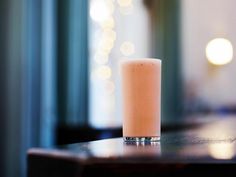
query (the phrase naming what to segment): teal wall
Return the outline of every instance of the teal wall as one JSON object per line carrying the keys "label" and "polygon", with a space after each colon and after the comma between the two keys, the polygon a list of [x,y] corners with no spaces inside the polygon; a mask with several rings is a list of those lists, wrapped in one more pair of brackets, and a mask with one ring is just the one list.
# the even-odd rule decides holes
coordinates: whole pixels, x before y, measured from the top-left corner
{"label": "teal wall", "polygon": [[162,120],[167,123],[172,122],[176,120],[181,118],[182,114],[183,106],[182,90],[181,67],[181,40],[180,31],[181,23],[180,19],[181,5],[181,1],[177,0],[159,0],[154,2],[154,6],[153,29],[153,55],[158,58],[162,59]]}

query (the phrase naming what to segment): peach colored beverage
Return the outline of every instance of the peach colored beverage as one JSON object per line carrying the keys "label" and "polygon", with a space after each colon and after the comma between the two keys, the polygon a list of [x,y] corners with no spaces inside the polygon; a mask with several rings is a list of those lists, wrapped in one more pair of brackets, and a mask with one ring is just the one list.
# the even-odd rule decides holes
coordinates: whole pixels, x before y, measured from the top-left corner
{"label": "peach colored beverage", "polygon": [[127,59],[121,63],[122,86],[123,98],[123,136],[125,141],[157,141],[160,139],[161,111],[161,107],[160,103],[161,99],[161,60],[157,59],[139,59],[133,60]]}

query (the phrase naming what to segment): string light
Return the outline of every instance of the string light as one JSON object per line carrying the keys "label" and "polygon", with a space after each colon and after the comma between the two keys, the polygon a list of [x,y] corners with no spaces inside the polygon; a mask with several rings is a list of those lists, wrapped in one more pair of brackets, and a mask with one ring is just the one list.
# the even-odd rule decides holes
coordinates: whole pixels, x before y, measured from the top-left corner
{"label": "string light", "polygon": [[107,19],[101,24],[102,28],[107,29],[113,29],[115,26],[115,22],[113,17],[110,17]]}
{"label": "string light", "polygon": [[90,12],[90,16],[95,23],[97,27],[101,27],[98,29],[99,33],[96,38],[92,38],[93,42],[92,43],[97,45],[92,45],[95,49],[93,52],[93,61],[96,61],[92,65],[91,80],[94,85],[92,86],[95,87],[96,85],[96,93],[100,93],[95,95],[95,102],[102,97],[103,101],[95,108],[93,108],[98,114],[94,115],[94,120],[98,126],[110,125],[114,124],[114,120],[109,118],[113,115],[115,108],[115,94],[114,96],[115,85],[111,78],[112,76],[112,70],[108,63],[110,54],[115,42],[116,38],[116,33],[114,29],[115,27],[115,21],[113,16],[114,10],[114,0],[91,0]]}
{"label": "string light", "polygon": [[113,48],[114,44],[114,40],[113,40],[109,38],[104,38],[100,41],[99,46],[99,50],[105,52],[110,53],[110,50]]}
{"label": "string light", "polygon": [[117,0],[117,1],[119,5],[119,6],[123,7],[127,7],[132,5],[133,1],[131,0]]}
{"label": "string light", "polygon": [[110,15],[111,16],[114,11],[114,6],[112,2],[111,1],[101,0],[92,0],[91,4],[90,13],[90,17],[95,21],[99,23],[101,23],[109,19]]}
{"label": "string light", "polygon": [[100,79],[105,80],[110,78],[112,74],[112,71],[110,67],[105,65],[103,65],[97,68],[95,74],[96,72],[96,76]]}
{"label": "string light", "polygon": [[133,10],[133,6],[132,6],[125,8],[121,8],[119,9],[120,13],[124,15],[128,15],[132,14]]}
{"label": "string light", "polygon": [[111,40],[115,41],[116,39],[116,32],[114,30],[110,29],[106,29],[103,31],[103,35],[102,38]]}
{"label": "string light", "polygon": [[96,53],[94,57],[94,61],[98,63],[99,64],[106,64],[108,62],[108,58],[109,58],[107,54],[103,52],[100,52]]}

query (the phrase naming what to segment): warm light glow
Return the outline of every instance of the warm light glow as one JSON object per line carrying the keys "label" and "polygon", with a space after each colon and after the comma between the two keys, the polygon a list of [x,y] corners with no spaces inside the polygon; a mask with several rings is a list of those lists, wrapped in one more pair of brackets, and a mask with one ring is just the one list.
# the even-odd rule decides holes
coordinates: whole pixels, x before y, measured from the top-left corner
{"label": "warm light glow", "polygon": [[104,39],[113,40],[113,42],[116,38],[116,32],[110,29],[106,29],[103,31],[103,35],[102,38]]}
{"label": "warm light glow", "polygon": [[132,5],[132,0],[117,0],[118,4],[122,7],[127,7]]}
{"label": "warm light glow", "polygon": [[132,13],[134,8],[133,9],[133,5],[131,5],[127,7],[120,7],[119,9],[120,13],[124,15],[128,15]]}
{"label": "warm light glow", "polygon": [[216,38],[208,43],[206,49],[206,55],[209,62],[215,65],[224,65],[228,63],[230,63],[233,58],[233,47],[230,41],[226,39],[222,38]]}
{"label": "warm light glow", "polygon": [[99,44],[99,50],[109,53],[112,48],[113,48],[114,44],[114,40],[109,38],[105,38],[101,40]]}
{"label": "warm light glow", "polygon": [[135,47],[133,43],[128,41],[127,41],[123,43],[122,44],[120,48],[121,53],[126,56],[130,56],[130,55],[134,54],[135,50]]}
{"label": "warm light glow", "polygon": [[105,64],[108,62],[108,58],[109,60],[108,54],[107,54],[103,52],[99,52],[95,54],[94,59],[98,64]]}
{"label": "warm light glow", "polygon": [[90,15],[93,20],[97,22],[101,23],[109,19],[114,10],[114,6],[112,2],[111,1],[101,0],[93,0],[91,3],[90,11]]}
{"label": "warm light glow", "polygon": [[[117,125],[117,121],[114,117],[115,107],[115,93],[114,95],[115,85],[112,76],[113,72],[112,68],[108,65],[109,63],[111,51],[114,46],[117,35],[115,31],[115,16],[114,11],[115,5],[115,0],[90,0],[90,15],[92,20],[97,23],[91,23],[92,27],[91,42],[91,54],[92,58],[90,79],[91,89],[91,111],[92,118],[90,122],[93,126],[98,128],[105,127],[112,127]],[[109,151],[102,148],[98,147],[94,153],[98,152],[101,156],[105,152],[104,156],[109,156]],[[107,146],[109,150],[110,149],[110,145]],[[97,33],[94,32],[96,29]],[[113,117],[113,119],[110,118]]]}
{"label": "warm light glow", "polygon": [[107,29],[113,29],[115,27],[115,23],[114,18],[111,17],[107,19],[101,24],[102,28]]}
{"label": "warm light glow", "polygon": [[106,55],[108,55],[113,47],[114,45],[114,43],[116,39],[116,32],[110,29],[105,29],[103,32],[101,40],[99,43],[98,53],[99,52],[106,53]]}
{"label": "warm light glow", "polygon": [[96,76],[100,79],[101,79],[105,80],[110,78],[112,74],[111,68],[107,66],[103,65],[105,66],[100,66],[96,71]]}
{"label": "warm light glow", "polygon": [[234,157],[234,145],[230,143],[219,143],[215,144],[210,144],[209,147],[209,152],[212,157],[216,159],[220,159],[224,160],[231,159]]}
{"label": "warm light glow", "polygon": [[[91,149],[91,153],[96,156],[101,157],[113,157],[115,155],[119,155],[123,152],[121,152],[123,144],[118,141],[108,140],[103,140],[100,142],[91,142],[90,144],[91,148],[89,149]],[[112,120],[111,118],[110,120]]]}

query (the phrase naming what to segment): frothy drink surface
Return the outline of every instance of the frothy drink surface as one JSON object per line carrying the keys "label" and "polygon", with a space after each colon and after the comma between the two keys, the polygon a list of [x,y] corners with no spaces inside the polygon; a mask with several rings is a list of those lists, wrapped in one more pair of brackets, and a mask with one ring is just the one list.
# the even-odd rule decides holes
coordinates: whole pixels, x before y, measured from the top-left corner
{"label": "frothy drink surface", "polygon": [[123,136],[128,137],[156,137],[160,136],[160,120],[161,108],[160,104],[161,96],[161,61],[157,59],[139,59],[135,60],[123,61],[121,65],[122,84],[123,100]]}

